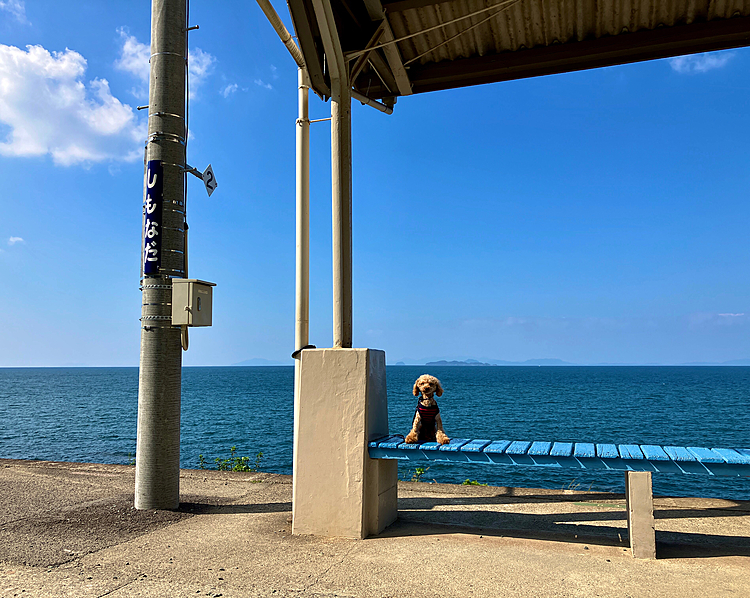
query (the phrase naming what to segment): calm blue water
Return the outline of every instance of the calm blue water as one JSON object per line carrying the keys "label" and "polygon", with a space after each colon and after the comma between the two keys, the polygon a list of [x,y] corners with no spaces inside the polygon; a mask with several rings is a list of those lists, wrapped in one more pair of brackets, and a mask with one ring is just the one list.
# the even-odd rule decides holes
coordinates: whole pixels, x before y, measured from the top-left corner
{"label": "calm blue water", "polygon": [[[407,434],[416,403],[411,391],[414,380],[425,371],[440,377],[446,392],[439,402],[446,431],[452,437],[603,442],[750,447],[750,367],[456,367],[388,366],[387,371],[391,432]],[[47,368],[43,369],[0,369],[0,458],[117,463],[129,463],[136,450],[138,368]],[[181,467],[196,468],[201,453],[212,463],[215,456],[228,457],[229,447],[236,444],[240,456],[264,452],[263,471],[291,474],[293,387],[293,367],[183,368]],[[623,491],[622,475],[545,468],[433,464],[423,479],[457,483],[469,478],[496,485]],[[654,476],[654,489],[657,494],[750,499],[750,480],[659,474]],[[400,478],[410,478],[414,465],[400,468]]]}

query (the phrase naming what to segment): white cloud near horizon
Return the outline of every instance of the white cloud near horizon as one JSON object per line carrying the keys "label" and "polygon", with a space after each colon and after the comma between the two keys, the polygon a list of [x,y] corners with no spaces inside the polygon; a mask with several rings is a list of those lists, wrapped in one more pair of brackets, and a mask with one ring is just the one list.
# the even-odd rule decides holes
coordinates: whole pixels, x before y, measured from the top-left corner
{"label": "white cloud near horizon", "polygon": [[[115,67],[136,77],[142,86],[133,89],[132,93],[138,98],[147,99],[150,74],[149,60],[150,56],[150,45],[139,42],[135,36],[129,35],[125,27],[120,27],[117,31],[122,41],[122,45],[119,56],[115,63]],[[191,100],[196,97],[196,92],[213,72],[216,59],[213,55],[198,48],[188,50],[188,64],[190,96]]]}
{"label": "white cloud near horizon", "polygon": [[722,51],[720,52],[712,52],[682,56],[669,59],[669,63],[672,69],[677,72],[683,74],[690,74],[703,73],[712,70],[722,68],[735,56],[735,52],[731,51]]}
{"label": "white cloud near horizon", "polygon": [[142,157],[141,146],[146,129],[138,121],[132,108],[112,95],[107,80],[96,78],[86,83],[84,79],[88,61],[80,54],[67,48],[61,52],[51,52],[39,45],[27,46],[26,50],[0,44],[0,124],[11,128],[4,139],[0,137],[0,155],[11,157],[37,157],[51,155],[55,164],[64,166],[109,161],[134,161]]}
{"label": "white cloud near horizon", "polygon": [[25,9],[25,3],[21,0],[0,0],[0,11],[7,12],[16,18],[17,21],[23,24],[28,24]]}
{"label": "white cloud near horizon", "polygon": [[267,89],[272,90],[273,86],[269,83],[264,82],[263,80],[258,78],[254,80],[254,83],[259,86]]}
{"label": "white cloud near horizon", "polygon": [[10,246],[14,245],[18,243],[25,243],[24,239],[20,237],[15,236],[11,236],[8,240],[8,245]]}

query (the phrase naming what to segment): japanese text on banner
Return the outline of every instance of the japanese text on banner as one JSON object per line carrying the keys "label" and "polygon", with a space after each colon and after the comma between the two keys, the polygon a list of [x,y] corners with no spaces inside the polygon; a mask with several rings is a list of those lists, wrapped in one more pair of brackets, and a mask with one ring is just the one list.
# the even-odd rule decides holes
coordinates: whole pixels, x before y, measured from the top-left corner
{"label": "japanese text on banner", "polygon": [[145,275],[158,275],[161,264],[162,235],[163,177],[163,166],[161,160],[150,160],[147,165],[147,185],[145,207],[143,237],[144,241],[143,254],[143,271]]}

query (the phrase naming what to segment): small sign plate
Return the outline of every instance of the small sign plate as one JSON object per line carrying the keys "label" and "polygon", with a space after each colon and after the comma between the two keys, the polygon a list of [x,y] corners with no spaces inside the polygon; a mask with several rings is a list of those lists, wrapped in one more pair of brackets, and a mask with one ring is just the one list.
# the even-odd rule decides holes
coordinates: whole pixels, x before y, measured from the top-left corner
{"label": "small sign plate", "polygon": [[202,178],[207,191],[209,198],[218,185],[215,178],[212,168],[211,164],[209,164],[202,174]]}

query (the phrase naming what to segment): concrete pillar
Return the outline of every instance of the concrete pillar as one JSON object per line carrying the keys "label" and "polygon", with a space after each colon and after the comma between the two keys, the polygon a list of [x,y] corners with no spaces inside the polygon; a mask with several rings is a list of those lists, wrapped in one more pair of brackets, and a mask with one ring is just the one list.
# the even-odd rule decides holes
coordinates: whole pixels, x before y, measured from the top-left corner
{"label": "concrete pillar", "polygon": [[369,459],[367,446],[368,440],[388,434],[385,355],[383,351],[367,349],[310,349],[302,352],[300,358],[299,399],[296,406],[298,417],[295,427],[294,450],[293,533],[361,539],[380,532],[394,521],[397,515],[397,461]]}
{"label": "concrete pillar", "polygon": [[656,558],[655,531],[653,508],[652,477],[650,472],[643,472],[627,471],[625,475],[627,519],[629,539],[633,557],[637,558],[652,559]]}
{"label": "concrete pillar", "polygon": [[[146,153],[148,168],[145,185],[147,189],[144,241],[155,244],[143,247],[142,310],[135,485],[135,509],[176,509],[179,505],[179,473],[182,345],[180,328],[171,326],[172,277],[185,277],[185,203],[184,198],[185,128],[186,14],[186,0],[152,0],[152,11],[148,139]],[[161,191],[152,197],[151,193],[157,188]]]}

